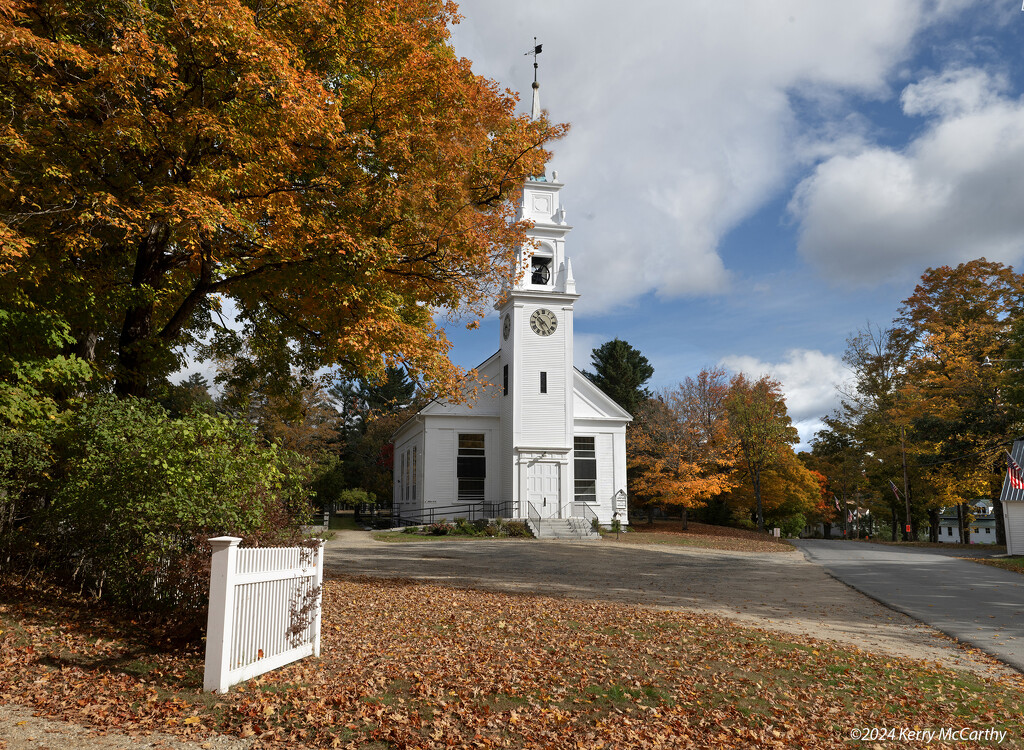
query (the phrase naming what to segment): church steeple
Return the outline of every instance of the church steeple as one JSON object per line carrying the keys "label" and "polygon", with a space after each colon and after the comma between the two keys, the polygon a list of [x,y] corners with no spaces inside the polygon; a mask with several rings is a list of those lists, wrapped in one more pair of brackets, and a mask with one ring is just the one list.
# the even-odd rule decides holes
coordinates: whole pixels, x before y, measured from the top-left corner
{"label": "church steeple", "polygon": [[541,115],[539,92],[539,84],[537,76],[538,68],[537,55],[542,52],[542,44],[537,44],[537,40],[534,36],[534,47],[531,52],[525,53],[528,55],[533,55],[534,59],[533,65],[534,69],[534,79],[532,85],[532,99],[531,120],[535,121],[539,119]]}

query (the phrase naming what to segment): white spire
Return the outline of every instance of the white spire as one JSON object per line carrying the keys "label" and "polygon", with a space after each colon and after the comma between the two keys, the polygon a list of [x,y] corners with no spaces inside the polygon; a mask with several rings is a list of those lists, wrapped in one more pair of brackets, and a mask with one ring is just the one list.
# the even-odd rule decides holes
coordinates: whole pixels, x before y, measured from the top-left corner
{"label": "white spire", "polygon": [[532,100],[531,120],[535,121],[539,119],[541,114],[539,95],[539,84],[537,78],[538,65],[537,61],[537,57],[542,51],[542,45],[537,43],[536,37],[534,37],[534,48],[526,55],[532,55],[534,59],[533,65],[534,69],[534,80],[532,84],[533,93]]}

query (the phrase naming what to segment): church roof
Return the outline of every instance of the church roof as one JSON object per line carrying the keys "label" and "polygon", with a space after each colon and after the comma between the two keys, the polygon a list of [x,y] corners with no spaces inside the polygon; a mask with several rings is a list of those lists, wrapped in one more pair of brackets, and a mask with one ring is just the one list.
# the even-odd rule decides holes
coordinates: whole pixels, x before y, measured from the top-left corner
{"label": "church roof", "polygon": [[578,408],[574,409],[574,418],[593,418],[632,421],[632,416],[594,383],[582,372],[582,371],[574,367],[574,378],[573,387],[577,408],[582,400],[584,405],[598,412],[591,416],[584,413]]}

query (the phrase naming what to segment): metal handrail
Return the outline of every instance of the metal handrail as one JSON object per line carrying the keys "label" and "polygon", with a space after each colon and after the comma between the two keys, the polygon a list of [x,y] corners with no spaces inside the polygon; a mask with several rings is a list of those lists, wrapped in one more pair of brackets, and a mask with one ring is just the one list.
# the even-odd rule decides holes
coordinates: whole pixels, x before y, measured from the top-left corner
{"label": "metal handrail", "polygon": [[421,525],[434,523],[439,519],[465,518],[470,521],[488,518],[502,518],[509,517],[510,513],[511,503],[507,501],[496,503],[481,500],[473,503],[460,504],[444,506],[430,506],[416,512],[407,512],[397,508],[393,510],[392,515],[395,526],[408,525]]}
{"label": "metal handrail", "polygon": [[[589,533],[589,530],[593,529],[593,522],[598,519],[597,514],[589,506],[584,503],[575,503],[574,501],[573,506],[578,506],[582,508],[584,512],[582,513],[583,518],[587,521],[588,529],[585,533]],[[575,512],[575,507],[572,508]]]}
{"label": "metal handrail", "polygon": [[539,537],[540,531],[540,524],[541,516],[531,501],[526,501],[527,507],[527,517],[529,521],[533,521],[535,528],[535,534]]}

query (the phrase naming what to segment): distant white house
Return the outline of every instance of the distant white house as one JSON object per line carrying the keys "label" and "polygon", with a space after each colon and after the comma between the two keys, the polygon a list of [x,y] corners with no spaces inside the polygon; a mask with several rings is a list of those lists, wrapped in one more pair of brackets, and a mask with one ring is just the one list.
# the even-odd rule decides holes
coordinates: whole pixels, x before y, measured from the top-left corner
{"label": "distant white house", "polygon": [[520,217],[535,224],[528,234],[537,246],[527,245],[518,250],[519,280],[497,305],[500,320],[498,350],[477,368],[484,385],[477,397],[462,405],[433,401],[394,433],[393,513],[408,522],[423,523],[441,519],[502,517],[528,520],[563,519],[576,529],[589,529],[594,518],[605,527],[615,519],[627,525],[625,431],[631,416],[573,366],[573,311],[578,297],[572,267],[565,253],[565,238],[570,229],[560,202],[561,185],[555,173],[551,182],[544,177],[528,180],[523,189]]}
{"label": "distant white house", "polygon": [[[994,503],[989,499],[970,500],[968,504],[972,508],[971,513],[975,518],[969,525],[969,543],[974,544],[996,544],[995,517],[993,513]],[[956,506],[941,509],[939,516],[939,541],[945,543],[962,543]]]}

